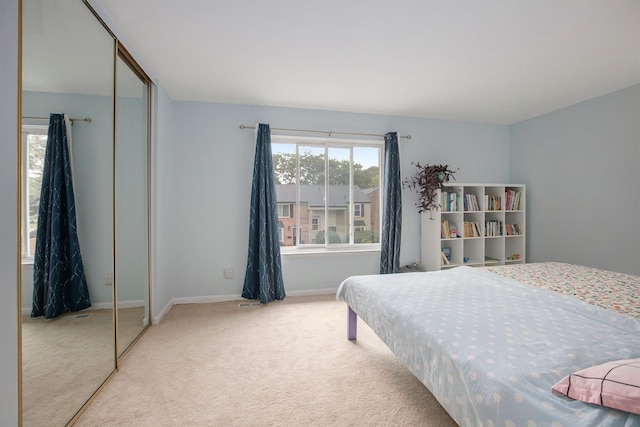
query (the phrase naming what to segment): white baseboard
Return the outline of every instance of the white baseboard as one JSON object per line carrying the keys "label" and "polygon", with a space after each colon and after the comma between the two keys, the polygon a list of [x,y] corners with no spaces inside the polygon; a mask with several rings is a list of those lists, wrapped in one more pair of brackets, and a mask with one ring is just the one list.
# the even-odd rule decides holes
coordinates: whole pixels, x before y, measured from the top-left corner
{"label": "white baseboard", "polygon": [[[246,301],[239,293],[235,295],[207,296],[174,298],[157,314],[159,315],[153,317],[153,325],[158,325],[174,305],[183,304],[198,304],[233,301]],[[304,290],[286,291],[287,296],[292,297],[314,296],[335,294],[338,288],[336,287],[328,288]]]}
{"label": "white baseboard", "polygon": [[[144,300],[132,300],[128,301],[121,301],[117,304],[119,308],[123,308],[144,307],[145,303]],[[102,302],[100,303],[92,303],[91,307],[84,310],[85,311],[99,310],[106,309],[113,309],[113,303],[109,302]],[[21,311],[23,315],[30,315],[32,308],[30,307],[22,307]]]}
{"label": "white baseboard", "polygon": [[286,291],[287,296],[293,297],[312,296],[318,296],[323,295],[336,294],[338,287],[334,287],[332,288],[328,288],[316,289],[306,290]]}

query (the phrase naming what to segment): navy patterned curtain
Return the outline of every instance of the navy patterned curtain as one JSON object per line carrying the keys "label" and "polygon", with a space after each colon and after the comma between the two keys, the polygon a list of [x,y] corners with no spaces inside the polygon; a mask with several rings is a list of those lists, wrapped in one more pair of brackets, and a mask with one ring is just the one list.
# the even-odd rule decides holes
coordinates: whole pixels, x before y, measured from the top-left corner
{"label": "navy patterned curtain", "polygon": [[398,273],[399,269],[401,234],[402,211],[401,188],[400,163],[398,141],[396,132],[390,132],[385,135],[385,155],[383,185],[383,207],[382,226],[381,247],[380,274]]}
{"label": "navy patterned curtain", "polygon": [[50,118],[43,170],[34,259],[33,296],[31,317],[53,318],[63,313],[78,311],[91,306],[80,250],[76,226],[76,216],[69,147],[70,129],[68,116],[61,114],[51,114]]}
{"label": "navy patterned curtain", "polygon": [[270,128],[268,124],[258,124],[251,199],[248,258],[242,297],[249,299],[259,299],[262,305],[274,300],[282,300],[286,296],[282,278],[278,223],[277,201],[271,147]]}

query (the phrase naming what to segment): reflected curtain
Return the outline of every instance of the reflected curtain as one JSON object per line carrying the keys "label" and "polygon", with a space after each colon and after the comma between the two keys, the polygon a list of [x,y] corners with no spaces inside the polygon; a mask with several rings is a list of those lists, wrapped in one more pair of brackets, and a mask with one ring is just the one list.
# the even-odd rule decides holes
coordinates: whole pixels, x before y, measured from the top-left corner
{"label": "reflected curtain", "polygon": [[81,254],[76,225],[76,215],[72,176],[70,149],[70,122],[67,116],[62,114],[51,114],[50,118],[43,170],[34,259],[33,296],[31,317],[54,318],[63,313],[77,311],[91,306]]}
{"label": "reflected curtain", "polygon": [[384,156],[383,199],[382,231],[381,244],[380,274],[398,273],[399,269],[401,234],[402,211],[401,188],[400,162],[397,132],[390,132],[385,135]]}
{"label": "reflected curtain", "polygon": [[248,257],[242,297],[249,299],[259,299],[262,305],[274,300],[282,300],[286,296],[282,278],[278,223],[277,201],[271,147],[270,128],[268,124],[258,124],[251,197],[249,238]]}

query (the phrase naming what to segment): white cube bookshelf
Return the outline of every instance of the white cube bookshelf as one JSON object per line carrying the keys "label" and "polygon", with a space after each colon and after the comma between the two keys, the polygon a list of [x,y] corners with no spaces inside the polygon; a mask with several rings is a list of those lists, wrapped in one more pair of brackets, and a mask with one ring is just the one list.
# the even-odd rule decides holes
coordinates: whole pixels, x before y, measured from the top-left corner
{"label": "white cube bookshelf", "polygon": [[[428,271],[450,268],[463,265],[476,266],[503,265],[525,262],[526,217],[525,213],[526,209],[525,184],[502,184],[448,183],[443,186],[442,193],[438,196],[441,204],[439,209],[423,213],[421,223],[421,261],[423,268]],[[444,249],[451,254],[447,264],[443,259],[442,253]],[[453,228],[456,232],[455,237],[450,235]]]}

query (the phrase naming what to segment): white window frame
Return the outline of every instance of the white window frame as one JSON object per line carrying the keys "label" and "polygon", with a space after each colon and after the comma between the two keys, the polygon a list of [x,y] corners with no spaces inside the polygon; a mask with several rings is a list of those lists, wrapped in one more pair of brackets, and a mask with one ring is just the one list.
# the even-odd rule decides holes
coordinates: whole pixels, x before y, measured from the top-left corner
{"label": "white window frame", "polygon": [[364,204],[362,203],[354,203],[354,217],[356,217],[361,218],[365,216],[364,213]]}
{"label": "white window frame", "polygon": [[21,160],[22,164],[21,185],[21,196],[22,200],[21,213],[21,251],[22,263],[33,263],[34,258],[34,254],[30,253],[30,240],[29,225],[30,221],[29,196],[29,148],[28,135],[48,135],[48,125],[23,125],[21,132],[22,144]]}
{"label": "white window frame", "polygon": [[[379,181],[378,186],[382,192],[384,164],[384,141],[368,139],[348,139],[304,137],[285,135],[277,135],[271,134],[271,143],[296,144],[296,156],[299,156],[299,146],[315,146],[324,147],[325,151],[326,166],[329,160],[328,152],[329,148],[375,147],[379,149],[378,155]],[[325,244],[308,244],[300,245],[297,238],[293,246],[280,247],[282,255],[293,254],[300,254],[324,252],[349,252],[380,251],[380,243],[354,243],[354,209],[349,209],[349,243],[340,244],[330,244],[329,239],[325,238]],[[297,180],[296,196],[295,221],[296,225],[300,224],[300,207],[299,180]],[[382,197],[378,197],[379,211],[378,225],[382,223]],[[325,236],[329,236],[329,228],[328,221],[324,220]],[[328,218],[329,207],[325,204],[325,218]],[[350,167],[350,181],[353,182],[353,168]],[[327,194],[329,185],[325,180],[325,194]],[[350,162],[353,166],[353,152],[351,152]],[[353,200],[352,186],[350,192],[350,199]],[[309,227],[313,224],[310,220]],[[377,231],[382,232],[381,228]]]}
{"label": "white window frame", "polygon": [[[278,217],[281,218],[291,218],[293,217],[291,212],[292,206],[293,208],[292,204],[288,203],[278,203]],[[285,216],[285,207],[288,212]]]}
{"label": "white window frame", "polygon": [[279,240],[280,243],[284,243],[284,226],[280,226],[279,224],[278,228],[278,232]]}

